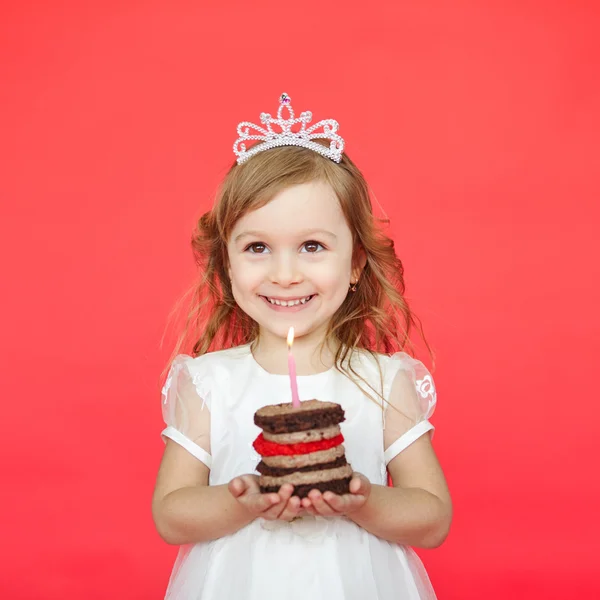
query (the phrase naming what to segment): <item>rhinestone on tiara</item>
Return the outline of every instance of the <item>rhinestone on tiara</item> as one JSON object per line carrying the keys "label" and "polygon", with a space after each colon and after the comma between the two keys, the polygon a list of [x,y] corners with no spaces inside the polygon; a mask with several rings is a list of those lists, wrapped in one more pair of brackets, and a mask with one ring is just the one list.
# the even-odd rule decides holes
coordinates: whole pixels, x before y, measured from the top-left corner
{"label": "rhinestone on tiara", "polygon": [[[308,111],[303,112],[296,119],[292,108],[290,96],[283,92],[279,100],[280,104],[276,120],[267,113],[261,113],[260,121],[267,128],[248,122],[238,123],[237,130],[239,137],[233,145],[233,150],[237,157],[237,163],[242,164],[257,153],[279,146],[301,146],[312,150],[338,163],[341,161],[345,141],[337,133],[339,126],[338,122],[332,119],[321,120],[307,129],[307,125],[312,121],[312,113]],[[245,142],[255,140],[263,142],[247,150]],[[329,148],[312,140],[314,139],[325,139],[330,140]],[[301,126],[299,131],[293,132],[292,127],[300,122]],[[288,119],[283,119],[283,109],[288,110]],[[274,125],[279,130],[274,130]]]}

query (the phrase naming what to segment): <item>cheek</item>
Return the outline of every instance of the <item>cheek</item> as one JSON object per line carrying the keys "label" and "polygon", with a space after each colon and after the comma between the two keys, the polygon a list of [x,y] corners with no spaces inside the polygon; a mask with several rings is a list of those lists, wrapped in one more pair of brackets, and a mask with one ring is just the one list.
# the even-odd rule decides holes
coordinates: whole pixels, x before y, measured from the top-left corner
{"label": "cheek", "polygon": [[235,291],[243,293],[251,290],[261,283],[262,279],[262,271],[255,265],[233,261],[231,265],[230,270],[230,275],[233,289]]}
{"label": "cheek", "polygon": [[328,269],[319,274],[315,281],[322,291],[327,293],[327,295],[334,297],[340,296],[341,297],[345,296],[350,274],[350,271],[341,267],[336,269]]}

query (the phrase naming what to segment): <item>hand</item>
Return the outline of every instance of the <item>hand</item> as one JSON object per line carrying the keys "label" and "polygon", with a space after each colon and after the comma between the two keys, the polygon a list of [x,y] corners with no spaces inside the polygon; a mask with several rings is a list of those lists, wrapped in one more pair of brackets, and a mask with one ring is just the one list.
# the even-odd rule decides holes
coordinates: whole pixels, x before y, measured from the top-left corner
{"label": "hand", "polygon": [[340,516],[349,514],[358,510],[364,506],[371,492],[371,485],[368,479],[362,474],[355,472],[350,483],[350,493],[341,495],[328,491],[322,494],[319,490],[311,490],[306,498],[302,498],[302,506],[309,513],[316,516]]}
{"label": "hand", "polygon": [[289,484],[284,484],[277,493],[261,494],[258,482],[258,475],[244,475],[233,479],[229,484],[228,488],[233,497],[248,511],[253,518],[260,517],[269,520],[278,520],[290,521],[299,515],[302,509],[300,499],[296,496],[292,496],[294,487]]}

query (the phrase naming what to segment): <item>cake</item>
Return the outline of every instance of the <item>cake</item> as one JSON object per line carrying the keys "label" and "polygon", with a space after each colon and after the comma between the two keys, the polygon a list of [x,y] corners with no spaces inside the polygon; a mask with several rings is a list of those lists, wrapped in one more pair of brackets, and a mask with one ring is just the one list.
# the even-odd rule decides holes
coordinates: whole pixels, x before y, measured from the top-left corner
{"label": "cake", "polygon": [[344,411],[338,403],[309,400],[301,403],[299,407],[293,407],[291,403],[266,406],[255,412],[254,423],[263,430],[253,443],[254,448],[262,456],[256,470],[260,473],[259,484],[262,493],[278,492],[284,482],[294,485],[294,495],[304,499],[312,489],[316,489],[322,492],[329,491],[339,494],[349,493],[349,485],[353,472],[345,457],[344,441],[339,424],[345,420]]}

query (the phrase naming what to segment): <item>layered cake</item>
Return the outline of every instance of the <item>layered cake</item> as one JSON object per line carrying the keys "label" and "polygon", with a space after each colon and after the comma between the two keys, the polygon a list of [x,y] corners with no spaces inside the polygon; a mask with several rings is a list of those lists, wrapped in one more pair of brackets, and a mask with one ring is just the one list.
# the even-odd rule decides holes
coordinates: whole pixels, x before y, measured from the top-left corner
{"label": "layered cake", "polygon": [[294,485],[293,495],[303,498],[307,496],[310,490],[331,491],[337,494],[349,493],[349,485],[353,472],[345,457],[344,441],[339,424],[345,420],[343,408],[337,403],[310,400],[302,402],[299,407],[293,407],[291,403],[281,404],[263,407],[255,413],[254,423],[263,430],[252,445],[262,458],[256,469],[260,473],[259,484],[262,493],[278,492],[284,482]]}

